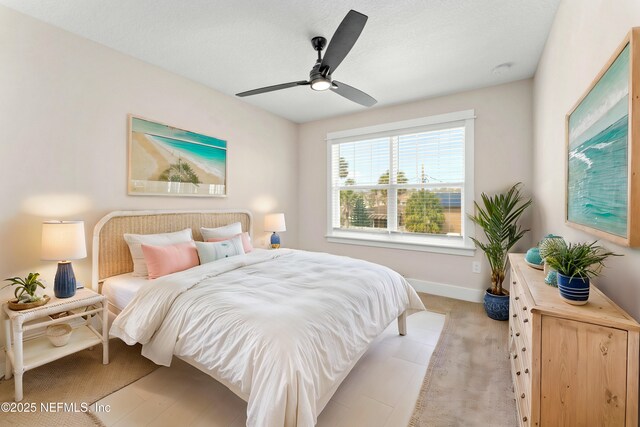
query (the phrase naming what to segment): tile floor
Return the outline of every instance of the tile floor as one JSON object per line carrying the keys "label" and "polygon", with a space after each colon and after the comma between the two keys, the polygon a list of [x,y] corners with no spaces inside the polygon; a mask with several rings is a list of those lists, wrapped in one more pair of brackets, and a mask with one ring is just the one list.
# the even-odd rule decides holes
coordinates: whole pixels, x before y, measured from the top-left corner
{"label": "tile floor", "polygon": [[[427,366],[444,324],[444,315],[427,312],[420,312],[408,317],[408,336],[402,337],[397,334],[397,323],[393,322],[373,343],[340,386],[318,419],[318,427],[403,427],[408,424]],[[96,413],[107,427],[146,426],[178,426],[239,427],[246,424],[246,403],[219,383],[195,368],[176,358],[170,368],[162,368],[99,401],[95,405],[110,405],[110,411]]]}

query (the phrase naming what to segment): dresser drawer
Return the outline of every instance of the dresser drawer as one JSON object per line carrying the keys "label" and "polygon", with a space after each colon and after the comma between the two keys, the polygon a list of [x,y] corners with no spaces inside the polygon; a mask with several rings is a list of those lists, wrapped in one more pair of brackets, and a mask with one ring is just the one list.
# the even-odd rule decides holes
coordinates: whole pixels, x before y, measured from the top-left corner
{"label": "dresser drawer", "polygon": [[530,381],[526,376],[522,374],[523,368],[519,357],[515,357],[517,354],[512,353],[511,362],[511,369],[518,416],[520,426],[529,426],[531,418],[530,407],[531,409],[531,385]]}
{"label": "dresser drawer", "polygon": [[525,303],[521,297],[515,296],[511,300],[510,315],[510,319],[513,324],[518,324],[515,328],[520,334],[516,335],[530,342],[532,337],[531,318],[530,306]]}
{"label": "dresser drawer", "polygon": [[531,313],[531,308],[533,305],[523,287],[518,281],[517,277],[513,271],[511,273],[512,280],[511,285],[511,300],[512,306],[510,312],[510,317],[518,321],[521,326],[519,331],[526,335],[529,342],[532,336],[532,327],[531,322],[532,318]]}
{"label": "dresser drawer", "polygon": [[531,341],[527,341],[522,334],[518,337],[517,335],[514,336],[515,348],[515,354],[519,360],[521,369],[520,374],[515,373],[522,378],[526,379],[530,378],[531,364],[532,355]]}

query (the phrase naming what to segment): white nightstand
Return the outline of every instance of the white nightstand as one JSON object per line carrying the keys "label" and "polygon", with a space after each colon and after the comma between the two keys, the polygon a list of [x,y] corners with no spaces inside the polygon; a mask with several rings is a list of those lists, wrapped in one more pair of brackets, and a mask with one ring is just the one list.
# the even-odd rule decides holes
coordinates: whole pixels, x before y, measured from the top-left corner
{"label": "white nightstand", "polygon": [[[19,403],[23,399],[22,378],[24,372],[82,350],[99,344],[103,345],[103,364],[108,364],[108,317],[106,297],[88,289],[78,289],[73,297],[62,299],[53,297],[46,305],[32,309],[20,311],[13,311],[4,303],[0,312],[5,328],[6,344],[5,342],[6,361],[5,380],[15,376],[15,401]],[[47,326],[61,323],[70,323],[74,328],[69,341],[65,346],[57,347],[53,346],[44,334]],[[91,320],[96,315],[102,322],[102,333],[98,332],[91,324]],[[71,312],[66,316],[55,320],[49,316],[62,312]],[[36,329],[36,334],[25,338],[23,333]]]}

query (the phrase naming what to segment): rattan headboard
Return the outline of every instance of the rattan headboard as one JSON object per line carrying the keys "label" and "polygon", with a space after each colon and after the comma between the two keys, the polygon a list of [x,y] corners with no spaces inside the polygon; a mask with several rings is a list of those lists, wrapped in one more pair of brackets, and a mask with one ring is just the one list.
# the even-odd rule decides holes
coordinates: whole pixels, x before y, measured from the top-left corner
{"label": "rattan headboard", "polygon": [[124,233],[149,234],[178,231],[187,228],[192,228],[194,240],[202,240],[200,227],[218,227],[240,221],[243,230],[252,233],[252,217],[249,211],[228,210],[178,211],[156,211],[116,211],[105,216],[96,224],[93,235],[92,274],[92,286],[94,290],[98,290],[100,281],[112,276],[133,271],[133,265],[128,247],[123,237]]}

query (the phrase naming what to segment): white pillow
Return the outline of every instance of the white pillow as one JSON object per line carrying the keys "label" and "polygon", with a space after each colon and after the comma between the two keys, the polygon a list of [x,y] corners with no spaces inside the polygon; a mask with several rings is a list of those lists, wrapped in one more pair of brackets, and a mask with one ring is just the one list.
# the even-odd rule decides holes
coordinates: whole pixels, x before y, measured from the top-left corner
{"label": "white pillow", "polygon": [[193,241],[192,234],[192,230],[189,228],[178,232],[155,234],[124,234],[124,239],[129,247],[134,266],[133,276],[140,277],[144,277],[148,276],[148,271],[141,246],[142,244],[156,246],[165,246],[178,243],[184,243]]}
{"label": "white pillow", "polygon": [[222,227],[213,228],[209,228],[201,227],[200,230],[204,241],[215,238],[222,238],[233,237],[237,235],[242,233],[242,226],[240,222],[236,222]]}
{"label": "white pillow", "polygon": [[241,236],[236,237],[225,241],[217,242],[201,242],[197,241],[195,242],[200,260],[200,264],[203,264],[211,262],[224,258],[245,254],[243,247]]}

